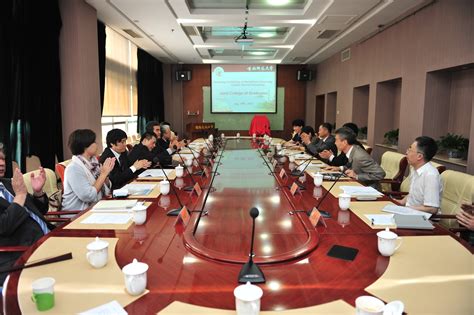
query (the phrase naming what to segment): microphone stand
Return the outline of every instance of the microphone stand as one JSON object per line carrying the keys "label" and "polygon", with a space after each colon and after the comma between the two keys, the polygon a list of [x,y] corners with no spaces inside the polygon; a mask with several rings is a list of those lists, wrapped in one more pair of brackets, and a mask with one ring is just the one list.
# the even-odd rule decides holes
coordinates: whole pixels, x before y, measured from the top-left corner
{"label": "microphone stand", "polygon": [[204,176],[204,170],[201,165],[197,159],[198,159],[200,154],[201,153],[197,152],[190,147],[188,146],[190,145],[186,144],[185,147],[189,149],[193,152],[198,154],[198,157],[196,157],[193,153],[193,157],[197,160],[198,164],[198,166],[200,170],[193,173],[194,175],[201,176],[201,177]]}
{"label": "microphone stand", "polygon": [[168,211],[166,214],[168,216],[178,216],[183,207],[183,205],[180,198],[178,194],[174,188],[174,185],[172,185],[165,171],[159,162],[158,161],[157,166],[159,166],[163,173],[166,179],[170,184],[170,186],[174,194],[176,195],[180,208],[173,209]]}
{"label": "microphone stand", "polygon": [[[185,147],[192,151],[193,157],[197,159],[201,154],[202,153],[198,152],[190,147],[187,143],[185,146]],[[203,156],[204,159],[206,159],[206,161],[200,162],[200,165],[209,166],[210,164],[210,163],[207,157]],[[198,154],[198,157],[196,157],[194,153]]]}
{"label": "microphone stand", "polygon": [[193,185],[191,186],[187,186],[182,189],[185,191],[192,191],[194,186],[196,183],[192,175],[192,172],[189,172],[187,167],[186,167],[185,162],[183,158],[180,153],[180,149],[179,151],[176,146],[173,146],[177,149],[175,149],[183,164],[183,165],[186,169],[186,173],[187,171],[193,183]]}
{"label": "microphone stand", "polygon": [[[300,165],[294,170],[291,173],[292,176],[298,177],[303,176],[306,169],[311,163],[312,160],[315,160],[315,158],[311,157],[307,159]],[[301,171],[297,169],[306,162],[308,162],[304,168]]]}
{"label": "microphone stand", "polygon": [[250,211],[250,215],[252,218],[252,224],[251,245],[249,257],[248,262],[244,264],[239,274],[238,279],[239,283],[248,283],[246,282],[255,283],[264,283],[265,279],[264,275],[258,265],[253,262],[253,257],[255,256],[253,251],[255,231],[255,219],[259,214],[258,209],[254,207]]}

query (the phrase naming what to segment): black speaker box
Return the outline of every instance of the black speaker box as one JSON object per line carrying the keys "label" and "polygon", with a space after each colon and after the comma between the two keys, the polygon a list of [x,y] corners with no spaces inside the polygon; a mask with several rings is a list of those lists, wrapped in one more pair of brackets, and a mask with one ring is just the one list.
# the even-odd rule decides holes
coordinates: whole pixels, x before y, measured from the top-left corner
{"label": "black speaker box", "polygon": [[298,70],[297,75],[297,80],[300,81],[311,81],[313,77],[312,71],[311,70],[303,69],[302,70]]}
{"label": "black speaker box", "polygon": [[176,71],[176,80],[179,81],[190,81],[191,79],[191,71],[187,70],[179,70],[181,71]]}

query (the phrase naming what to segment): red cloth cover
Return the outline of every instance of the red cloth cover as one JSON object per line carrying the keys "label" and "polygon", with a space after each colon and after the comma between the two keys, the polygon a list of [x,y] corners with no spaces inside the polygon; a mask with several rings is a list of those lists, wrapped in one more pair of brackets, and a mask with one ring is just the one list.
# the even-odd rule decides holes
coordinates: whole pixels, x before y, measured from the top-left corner
{"label": "red cloth cover", "polygon": [[262,136],[266,134],[266,135],[271,136],[270,122],[267,116],[265,115],[255,115],[252,120],[250,125],[249,134],[251,137],[254,133],[258,136]]}

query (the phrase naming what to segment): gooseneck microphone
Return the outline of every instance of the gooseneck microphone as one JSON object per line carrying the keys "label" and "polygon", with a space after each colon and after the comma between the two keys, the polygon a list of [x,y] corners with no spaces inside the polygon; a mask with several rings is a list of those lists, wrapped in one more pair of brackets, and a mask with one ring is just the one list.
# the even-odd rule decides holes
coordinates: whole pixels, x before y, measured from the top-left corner
{"label": "gooseneck microphone", "polygon": [[[201,155],[201,153],[195,150],[187,144],[184,146],[189,149],[192,153],[194,158],[198,159],[197,158]],[[209,159],[203,156],[206,161],[200,162],[200,166],[201,165],[209,166],[210,164]],[[199,156],[195,157],[197,156],[193,153],[195,153]]]}
{"label": "gooseneck microphone", "polygon": [[183,207],[183,205],[179,196],[174,187],[174,186],[169,179],[165,171],[159,162],[156,164],[162,171],[167,181],[168,181],[173,192],[176,196],[179,204],[180,206],[180,208],[174,209],[169,210],[166,214],[168,215],[166,216],[178,216]]}
{"label": "gooseneck microphone", "polygon": [[255,228],[255,220],[259,214],[259,210],[254,207],[250,209],[250,215],[252,218],[252,229],[250,249],[249,258],[248,262],[244,264],[239,274],[238,279],[239,283],[244,283],[248,282],[253,283],[265,283],[265,278],[262,271],[253,261],[254,254],[253,249],[254,244]]}
{"label": "gooseneck microphone", "polygon": [[[300,177],[303,176],[306,169],[311,163],[311,161],[315,159],[315,158],[311,156],[311,157],[307,159],[302,163],[295,169],[291,172],[291,175],[296,177]],[[305,163],[307,163],[305,167],[300,171],[298,168]]]}

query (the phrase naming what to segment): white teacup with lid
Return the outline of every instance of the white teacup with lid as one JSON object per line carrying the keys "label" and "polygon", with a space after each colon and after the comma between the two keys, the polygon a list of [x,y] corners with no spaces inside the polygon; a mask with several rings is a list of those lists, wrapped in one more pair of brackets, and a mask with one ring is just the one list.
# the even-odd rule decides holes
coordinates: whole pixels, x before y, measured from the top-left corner
{"label": "white teacup with lid", "polygon": [[109,244],[107,241],[103,240],[96,236],[96,239],[92,242],[87,245],[87,249],[86,258],[90,265],[95,268],[98,269],[103,267],[107,264],[108,260],[108,250]]}
{"label": "white teacup with lid", "polygon": [[360,296],[355,300],[356,310],[356,315],[382,315],[384,311],[385,303],[379,299],[372,296]]}
{"label": "white teacup with lid", "polygon": [[175,169],[176,177],[180,178],[183,177],[184,173],[184,169],[182,165],[181,167],[181,164],[177,164],[179,165],[175,167]]}
{"label": "white teacup with lid", "polygon": [[260,311],[260,301],[263,294],[263,290],[259,287],[248,282],[247,283],[239,286],[234,289],[234,293],[236,305],[236,309],[237,315],[258,315]]}
{"label": "white teacup with lid", "polygon": [[316,187],[320,187],[322,185],[323,181],[323,175],[318,172],[316,174],[315,173],[313,177],[314,183],[314,184]]}
{"label": "white teacup with lid", "polygon": [[167,195],[170,191],[170,182],[168,180],[164,180],[160,182],[160,193],[163,195]]}
{"label": "white teacup with lid", "polygon": [[147,271],[149,267],[146,263],[138,262],[137,259],[133,259],[133,262],[123,267],[122,271],[124,275],[125,285],[126,289],[129,294],[134,296],[142,294],[146,290],[147,280]]}
{"label": "white teacup with lid", "polygon": [[380,231],[377,233],[378,239],[378,249],[381,255],[386,256],[390,256],[394,254],[397,249],[401,246],[402,242],[402,238],[400,237],[395,233],[389,230],[389,228],[385,228],[387,229]]}

